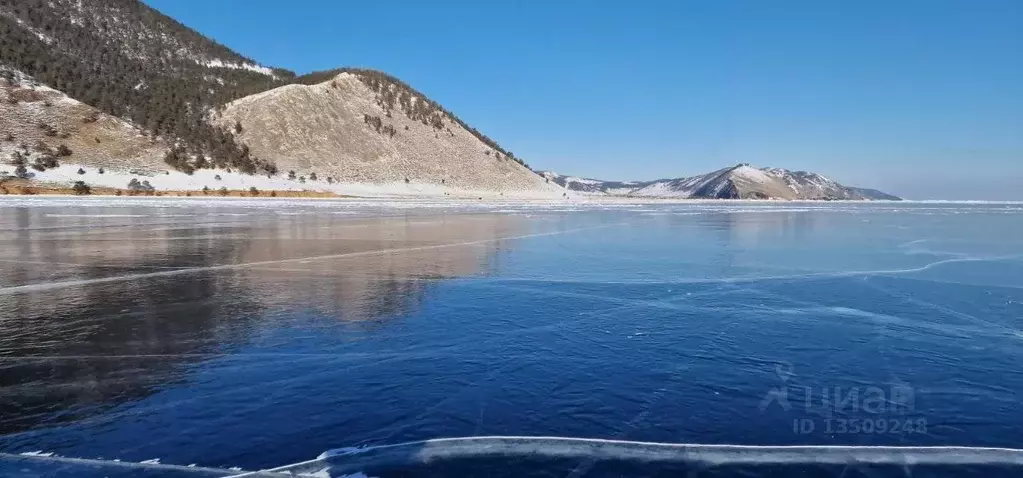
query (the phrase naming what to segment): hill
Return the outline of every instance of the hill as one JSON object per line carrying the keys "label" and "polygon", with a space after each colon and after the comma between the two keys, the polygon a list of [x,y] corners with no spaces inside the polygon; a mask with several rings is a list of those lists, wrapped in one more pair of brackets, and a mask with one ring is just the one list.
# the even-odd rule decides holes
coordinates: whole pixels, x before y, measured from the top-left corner
{"label": "hill", "polygon": [[654,181],[635,182],[637,181],[613,181],[562,175],[552,171],[539,171],[536,173],[543,177],[548,181],[559,185],[571,191],[590,193],[597,193],[613,195],[625,195],[635,190],[652,183]]}
{"label": "hill", "polygon": [[148,133],[196,153],[203,152],[222,165],[253,172],[272,169],[235,144],[229,132],[216,130],[206,120],[210,109],[232,99],[282,84],[295,77],[287,70],[267,68],[224,47],[136,0],[81,1],[77,0],[19,0],[0,2],[0,65],[24,74],[102,112],[125,120]]}
{"label": "hill", "polygon": [[701,199],[773,199],[796,200],[900,200],[900,198],[876,190],[844,186],[819,174],[805,171],[792,171],[780,168],[756,168],[747,164],[741,164],[696,176],[640,182],[623,182],[571,177],[547,171],[539,173],[549,180],[571,190],[590,193],[638,197]]}
{"label": "hill", "polygon": [[[129,122],[102,112],[38,82],[22,72],[0,68],[0,145],[0,157],[7,159],[0,166],[0,175],[32,177],[48,169],[59,168],[61,163],[87,164],[99,168],[124,169],[167,169],[162,160],[169,146],[149,136],[142,130]],[[23,170],[18,173],[19,160]]]}
{"label": "hill", "polygon": [[404,184],[419,192],[450,190],[454,192],[489,191],[559,195],[562,191],[528,169],[523,162],[425,96],[392,77],[370,70],[343,70],[333,76],[323,75],[320,83],[288,85],[233,101],[217,115],[216,123],[224,128],[234,128],[235,136],[255,155],[273,162],[282,170],[304,182],[393,184],[400,188]]}
{"label": "hill", "polygon": [[[0,1],[0,70],[4,94],[0,107],[0,148],[8,173],[41,180],[87,179],[108,187],[123,187],[127,180],[147,178],[156,189],[217,187],[226,184],[283,189],[312,189],[350,193],[352,189],[337,186],[339,182],[358,186],[355,193],[424,194],[510,192],[559,196],[564,191],[530,172],[521,159],[405,83],[373,70],[341,69],[298,77],[288,70],[264,66],[229,49],[136,0],[84,2],[77,0]],[[286,120],[274,120],[268,113],[283,104]],[[102,167],[119,169],[99,178],[92,170]],[[87,167],[87,178],[74,176],[79,166]],[[31,170],[37,159],[44,168]],[[291,134],[300,132],[303,145]],[[19,166],[29,171],[18,175]]]}
{"label": "hill", "polygon": [[309,190],[347,194],[454,195],[500,194],[557,197],[568,191],[646,197],[825,199],[888,199],[893,197],[873,190],[846,187],[812,173],[740,166],[693,177],[644,182],[605,181],[530,171],[523,160],[406,83],[379,71],[345,68],[297,76],[289,70],[264,66],[206,37],[136,0],[0,0],[0,155],[8,164],[0,172],[30,180],[69,183],[80,181],[111,188],[124,188],[129,181],[146,181],[146,188],[176,190],[232,189]]}
{"label": "hill", "polygon": [[844,186],[819,174],[805,171],[794,171],[778,168],[756,168],[746,164],[740,164],[732,167],[697,176],[657,181],[630,193],[634,196],[646,196],[717,199],[775,199],[798,200],[856,200],[875,199],[859,189]]}

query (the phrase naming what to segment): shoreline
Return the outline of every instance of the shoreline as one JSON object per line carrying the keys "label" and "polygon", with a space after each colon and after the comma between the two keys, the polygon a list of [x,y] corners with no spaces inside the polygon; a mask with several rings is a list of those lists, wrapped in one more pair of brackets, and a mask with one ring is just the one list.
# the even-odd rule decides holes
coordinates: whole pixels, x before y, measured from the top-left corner
{"label": "shoreline", "polygon": [[5,191],[0,185],[0,202],[9,199],[45,198],[50,199],[83,199],[85,203],[94,200],[117,199],[149,200],[156,199],[191,199],[235,201],[245,199],[267,201],[291,199],[312,200],[352,200],[376,202],[395,201],[414,203],[435,203],[439,202],[497,204],[564,204],[587,205],[694,205],[705,204],[728,205],[808,205],[821,206],[829,204],[844,205],[864,205],[868,204],[883,205],[959,204],[968,205],[1023,205],[1023,201],[1017,200],[798,200],[768,199],[698,199],[610,196],[595,196],[583,195],[566,198],[547,198],[500,196],[471,197],[467,196],[398,195],[388,196],[368,196],[348,195],[318,191],[277,190],[261,191],[254,195],[247,190],[228,190],[226,194],[212,190],[205,194],[201,191],[179,190],[170,190],[147,192],[131,191],[124,189],[93,187],[91,194],[76,194],[70,187],[43,187],[31,186],[32,192],[26,193]]}

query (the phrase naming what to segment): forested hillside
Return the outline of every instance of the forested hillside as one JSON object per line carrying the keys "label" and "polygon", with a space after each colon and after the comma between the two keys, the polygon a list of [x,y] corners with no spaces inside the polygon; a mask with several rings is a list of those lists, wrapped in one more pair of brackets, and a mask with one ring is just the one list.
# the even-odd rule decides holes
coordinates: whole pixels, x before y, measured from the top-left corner
{"label": "forested hillside", "polygon": [[237,168],[246,172],[275,172],[275,166],[252,156],[234,141],[232,132],[212,127],[207,120],[209,110],[228,101],[283,84],[295,78],[291,71],[263,67],[135,0],[0,0],[0,65],[22,72],[72,97],[111,115],[129,120],[151,134],[181,142],[179,153],[209,154],[212,165]]}
{"label": "forested hillside", "polygon": [[[260,176],[278,189],[299,188],[337,189],[336,184],[388,184],[387,189],[415,194],[470,194],[477,197],[488,192],[561,194],[560,189],[535,176],[522,159],[405,82],[378,70],[343,68],[297,76],[289,70],[264,67],[136,0],[0,0],[0,153],[13,169],[0,171],[27,180],[62,176],[59,164],[80,165],[86,173],[100,168],[162,174],[165,169],[197,176],[210,169]],[[148,179],[159,186],[173,178]],[[216,181],[226,177],[207,171]],[[102,180],[116,186],[108,173]]]}

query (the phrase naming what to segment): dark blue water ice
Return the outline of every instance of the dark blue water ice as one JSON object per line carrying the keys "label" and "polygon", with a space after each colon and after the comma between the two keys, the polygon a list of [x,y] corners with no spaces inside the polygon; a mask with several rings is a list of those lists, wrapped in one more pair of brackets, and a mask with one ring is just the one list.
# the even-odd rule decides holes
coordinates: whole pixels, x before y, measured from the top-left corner
{"label": "dark blue water ice", "polygon": [[[280,208],[266,202],[115,201],[84,203],[29,199],[0,206],[0,452],[48,451],[62,456],[140,461],[159,457],[163,463],[253,470],[307,460],[328,449],[464,436],[550,436],[672,443],[763,445],[959,446],[1021,448],[1023,371],[1023,206],[1012,204],[799,204],[743,203],[596,205],[310,202]],[[465,474],[466,470],[567,476],[580,466],[578,458],[488,458],[480,462],[437,463],[405,474]],[[610,460],[584,470],[591,476],[678,472]],[[789,473],[763,465],[750,469],[700,469],[698,473]],[[928,472],[999,474],[1004,469],[938,467]],[[821,465],[808,476],[837,476],[844,469]]]}

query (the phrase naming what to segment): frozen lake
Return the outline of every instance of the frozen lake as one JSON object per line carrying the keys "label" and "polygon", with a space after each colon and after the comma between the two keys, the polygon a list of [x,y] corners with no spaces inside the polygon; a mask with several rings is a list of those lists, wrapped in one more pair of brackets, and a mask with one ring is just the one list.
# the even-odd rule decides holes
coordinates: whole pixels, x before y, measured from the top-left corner
{"label": "frozen lake", "polygon": [[[449,437],[504,436],[577,437],[650,442],[755,445],[963,446],[1023,449],[1023,204],[802,203],[558,204],[384,201],[12,198],[0,200],[0,453],[41,452],[65,456],[253,470],[313,459],[325,450]],[[568,453],[546,461],[535,456],[482,457],[415,468],[378,465],[362,470],[371,476],[483,475],[500,476],[648,476],[688,471],[703,476],[787,476],[797,471],[786,467],[704,468],[583,459]],[[943,476],[1010,476],[1021,469],[975,466],[924,470]],[[810,476],[839,476],[845,467],[799,468]],[[13,475],[26,465],[0,462],[0,474]],[[894,466],[879,476],[907,476]],[[557,449],[555,441],[533,445]]]}

